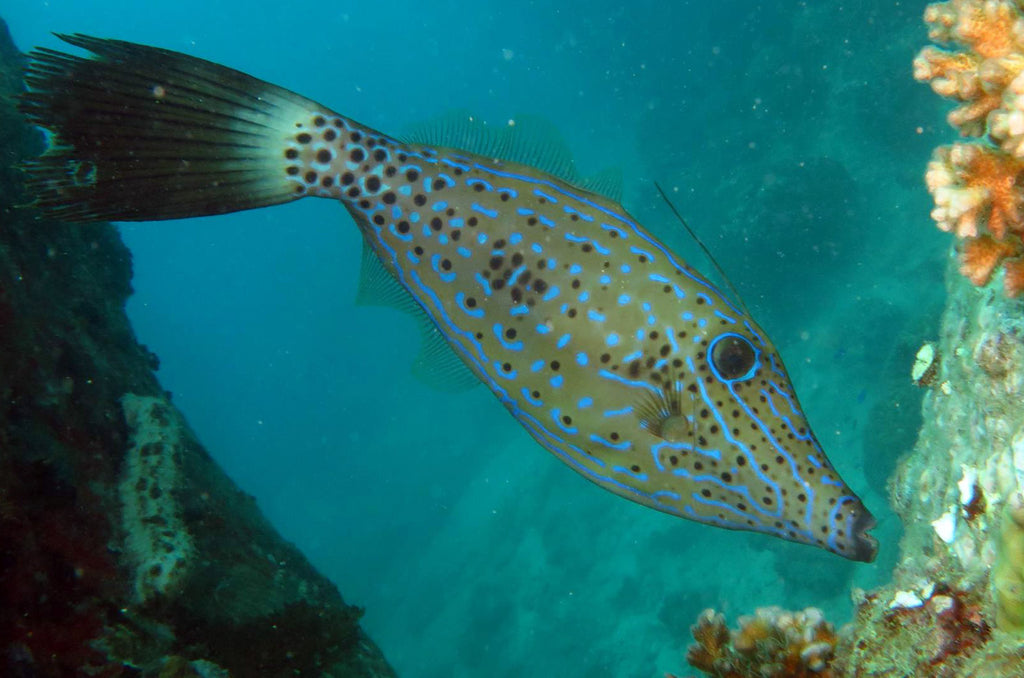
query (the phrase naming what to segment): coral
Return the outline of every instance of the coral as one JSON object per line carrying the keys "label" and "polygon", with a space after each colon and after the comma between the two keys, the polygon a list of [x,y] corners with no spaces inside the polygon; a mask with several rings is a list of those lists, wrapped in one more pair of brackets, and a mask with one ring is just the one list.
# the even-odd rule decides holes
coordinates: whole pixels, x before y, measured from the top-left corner
{"label": "coral", "polygon": [[1024,289],[1024,257],[1017,257],[1013,259],[1008,259],[1003,262],[1005,272],[1004,279],[1004,285],[1006,288],[1018,291]]}
{"label": "coral", "polygon": [[[929,38],[934,42],[959,46],[963,51],[951,51],[932,46],[924,48],[914,61],[914,77],[920,81],[928,81],[936,94],[962,103],[948,116],[948,121],[967,136],[979,136],[984,134],[989,114],[1000,110],[1009,115],[1015,102],[1011,85],[1024,68],[1024,27],[1019,8],[1012,0],[951,0],[929,5],[925,12],[925,20],[929,27]],[[1009,96],[1003,96],[1009,88]]]}
{"label": "coral", "polygon": [[914,61],[914,78],[929,83],[935,92],[960,103],[947,118],[965,136],[980,137],[987,134],[990,142],[961,143],[936,148],[926,174],[926,184],[937,205],[931,215],[941,230],[954,232],[963,242],[960,249],[961,273],[978,286],[986,285],[1000,265],[1004,267],[1003,287],[1010,298],[1024,291],[1024,267],[1022,263],[1024,227],[1022,179],[1024,175],[1024,11],[1019,3],[1011,0],[954,0],[929,5],[924,15],[932,41],[953,46],[958,52],[934,46],[925,47]]}
{"label": "coral", "polygon": [[1018,634],[1024,633],[1024,497],[1017,493],[1004,507],[995,563],[993,567],[991,579],[996,607],[996,626],[1002,630]]}
{"label": "coral", "polygon": [[[926,184],[936,203],[931,215],[941,230],[953,232],[963,240],[960,255],[960,272],[978,286],[987,285],[994,270],[1024,253],[1020,237],[1024,232],[1024,193],[1018,185],[1024,175],[1024,162],[1000,150],[974,143],[961,143],[937,148],[926,172]],[[1004,278],[1004,288],[1007,295],[1012,297],[1024,290],[1024,282],[1019,275],[1008,274]]]}
{"label": "coral", "polygon": [[693,666],[710,673],[714,672],[717,666],[728,662],[730,634],[723,615],[707,608],[699,617],[696,624],[691,627],[691,633],[696,643],[687,650],[687,661]]}
{"label": "coral", "polygon": [[955,232],[960,238],[973,238],[979,236],[979,227],[986,227],[993,237],[1002,241],[1008,231],[1021,230],[1021,194],[1016,188],[1017,179],[1024,169],[1024,163],[998,150],[975,144],[955,144],[936,149],[926,174],[926,184],[937,204],[931,215],[942,230]]}
{"label": "coral", "polygon": [[725,623],[724,616],[709,609],[702,613],[691,630],[696,643],[689,647],[686,658],[690,664],[716,678],[796,678],[809,677],[830,678],[835,675],[832,670],[831,663],[837,641],[837,636],[832,625],[825,621],[820,609],[808,608],[800,612],[789,612],[777,607],[758,608],[754,615],[739,618],[738,628],[730,632]]}
{"label": "coral", "polygon": [[[960,272],[970,280],[975,286],[983,286],[987,284],[997,266],[1007,258],[1018,253],[1014,244],[1003,241],[998,241],[987,234],[976,238],[967,239],[964,243],[961,252],[961,263]],[[1015,289],[1007,277],[1004,283],[1009,293]]]}

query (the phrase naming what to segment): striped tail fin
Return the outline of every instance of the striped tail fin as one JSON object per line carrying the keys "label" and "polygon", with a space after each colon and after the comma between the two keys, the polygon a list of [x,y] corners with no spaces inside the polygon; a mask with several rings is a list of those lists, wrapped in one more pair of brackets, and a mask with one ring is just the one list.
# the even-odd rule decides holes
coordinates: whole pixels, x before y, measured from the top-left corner
{"label": "striped tail fin", "polygon": [[117,220],[134,222],[220,214],[287,202],[308,194],[294,166],[303,129],[336,114],[301,96],[234,70],[176,52],[124,42],[75,35],[60,38],[95,54],[91,59],[45,49],[32,51],[21,108],[31,122],[50,131],[50,146],[43,156],[27,164],[27,187],[45,216],[75,221]]}

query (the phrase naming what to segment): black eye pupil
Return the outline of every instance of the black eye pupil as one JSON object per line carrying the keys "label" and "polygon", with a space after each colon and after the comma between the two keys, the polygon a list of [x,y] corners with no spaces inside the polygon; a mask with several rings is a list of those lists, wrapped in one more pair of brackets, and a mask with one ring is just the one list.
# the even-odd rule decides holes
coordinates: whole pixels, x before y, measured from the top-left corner
{"label": "black eye pupil", "polygon": [[712,354],[712,361],[716,369],[722,378],[729,380],[741,377],[749,371],[753,365],[756,357],[753,348],[747,340],[737,336],[727,336],[718,341],[714,347]]}

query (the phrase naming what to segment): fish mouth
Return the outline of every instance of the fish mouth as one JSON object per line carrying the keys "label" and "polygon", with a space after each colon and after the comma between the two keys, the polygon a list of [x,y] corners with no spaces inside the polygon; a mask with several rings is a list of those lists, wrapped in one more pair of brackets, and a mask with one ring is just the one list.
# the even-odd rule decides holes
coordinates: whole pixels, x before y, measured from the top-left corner
{"label": "fish mouth", "polygon": [[851,542],[853,549],[851,553],[847,554],[850,559],[857,561],[870,563],[875,560],[878,550],[878,539],[866,533],[877,525],[876,520],[867,509],[860,505],[857,510],[857,514],[854,518],[851,527]]}

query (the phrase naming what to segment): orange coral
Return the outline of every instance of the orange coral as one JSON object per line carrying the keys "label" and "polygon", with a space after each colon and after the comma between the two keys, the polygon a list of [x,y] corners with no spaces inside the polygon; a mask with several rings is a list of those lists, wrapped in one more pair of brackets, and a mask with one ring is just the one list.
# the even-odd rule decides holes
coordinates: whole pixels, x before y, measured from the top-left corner
{"label": "orange coral", "polygon": [[768,641],[773,635],[777,635],[778,629],[767,616],[763,615],[752,617],[740,617],[739,622],[740,627],[733,637],[733,645],[739,652],[754,652],[759,644]]}
{"label": "orange coral", "polygon": [[969,48],[983,59],[1003,58],[1011,54],[1021,45],[1018,41],[1021,32],[1018,28],[1019,13],[1014,3],[1009,0],[951,0],[946,2],[929,5],[925,12],[925,20],[929,25],[929,38],[936,42],[959,43]]}
{"label": "orange coral", "polygon": [[1008,85],[1002,95],[1002,106],[993,110],[988,117],[988,129],[991,140],[999,145],[1003,150],[1017,158],[1024,158],[1024,73],[1015,77]]}
{"label": "orange coral", "polygon": [[716,678],[830,678],[834,676],[831,663],[837,637],[831,624],[827,623],[818,609],[808,608],[800,612],[789,612],[777,607],[758,608],[754,615],[739,618],[739,628],[731,632],[726,628],[723,615],[706,609],[691,630],[696,643],[688,649],[687,660],[690,664]]}
{"label": "orange coral", "polygon": [[[960,272],[978,286],[987,284],[995,270],[1010,259],[1024,253],[1021,242],[1024,231],[1024,162],[1002,150],[978,143],[961,143],[937,148],[927,169],[925,182],[935,201],[932,217],[940,229],[953,232],[964,240],[960,255]],[[1024,290],[1024,275],[1010,275],[1009,270],[1003,281],[1007,296],[1015,296]]]}
{"label": "orange coral", "polygon": [[979,76],[980,59],[976,55],[961,53],[953,53],[934,47],[928,47],[920,52],[914,63],[914,75],[917,80],[929,82],[933,90],[941,96],[964,102],[948,115],[948,121],[954,126],[960,128],[965,135],[978,136],[984,132],[987,116],[1000,105],[1002,97],[998,91],[987,91]]}
{"label": "orange coral", "polygon": [[1003,262],[1005,271],[1004,282],[1004,290],[1007,296],[1012,297],[1024,292],[1024,257],[1017,257]]}
{"label": "orange coral", "polygon": [[979,236],[979,227],[985,227],[995,239],[1003,239],[1009,231],[1024,232],[1024,224],[1021,219],[1024,196],[1017,184],[1024,173],[1024,162],[996,149],[975,143],[968,143],[936,148],[925,177],[927,188],[933,195],[936,205],[931,215],[942,230],[955,232],[961,238]]}
{"label": "orange coral", "polygon": [[723,615],[707,608],[699,617],[696,624],[691,627],[691,633],[696,643],[689,648],[687,654],[687,661],[694,667],[714,675],[734,677],[728,674],[716,674],[716,667],[721,665],[728,655],[729,631],[725,623]]}
{"label": "orange coral", "polygon": [[[930,4],[925,11],[925,20],[929,27],[929,36],[933,41],[963,47],[963,51],[951,51],[932,46],[924,48],[914,61],[914,75],[917,80],[929,82],[937,94],[963,103],[949,114],[948,121],[967,136],[982,136],[986,131],[986,125],[991,123],[990,115],[1011,114],[1017,109],[1012,83],[1024,69],[1024,23],[1017,5],[1011,0],[951,0],[947,2]],[[1010,92],[1012,96],[1004,97],[1004,92]]]}
{"label": "orange coral", "polygon": [[965,240],[961,251],[961,263],[960,272],[970,280],[975,286],[983,286],[988,283],[994,270],[1004,259],[1019,253],[1020,248],[1009,242],[997,240],[986,234],[975,238],[969,238]]}
{"label": "orange coral", "polygon": [[929,25],[929,36],[933,41],[961,48],[959,52],[932,46],[924,47],[914,61],[914,78],[928,83],[938,95],[961,102],[948,116],[948,121],[964,135],[978,137],[988,134],[992,141],[1015,157],[1024,158],[1024,18],[1021,3],[1011,0],[951,0],[929,5],[925,12],[925,20]]}
{"label": "orange coral", "polygon": [[929,5],[924,13],[931,40],[954,48],[924,47],[914,61],[914,78],[929,83],[935,92],[960,103],[947,118],[964,136],[987,136],[993,145],[980,142],[962,143],[936,148],[924,179],[936,203],[931,215],[941,230],[953,232],[964,241],[960,249],[960,272],[978,286],[986,285],[1000,266],[1004,269],[1003,283],[1006,294],[1012,297],[1024,292],[1024,118],[1024,3],[1019,0],[952,0]]}

